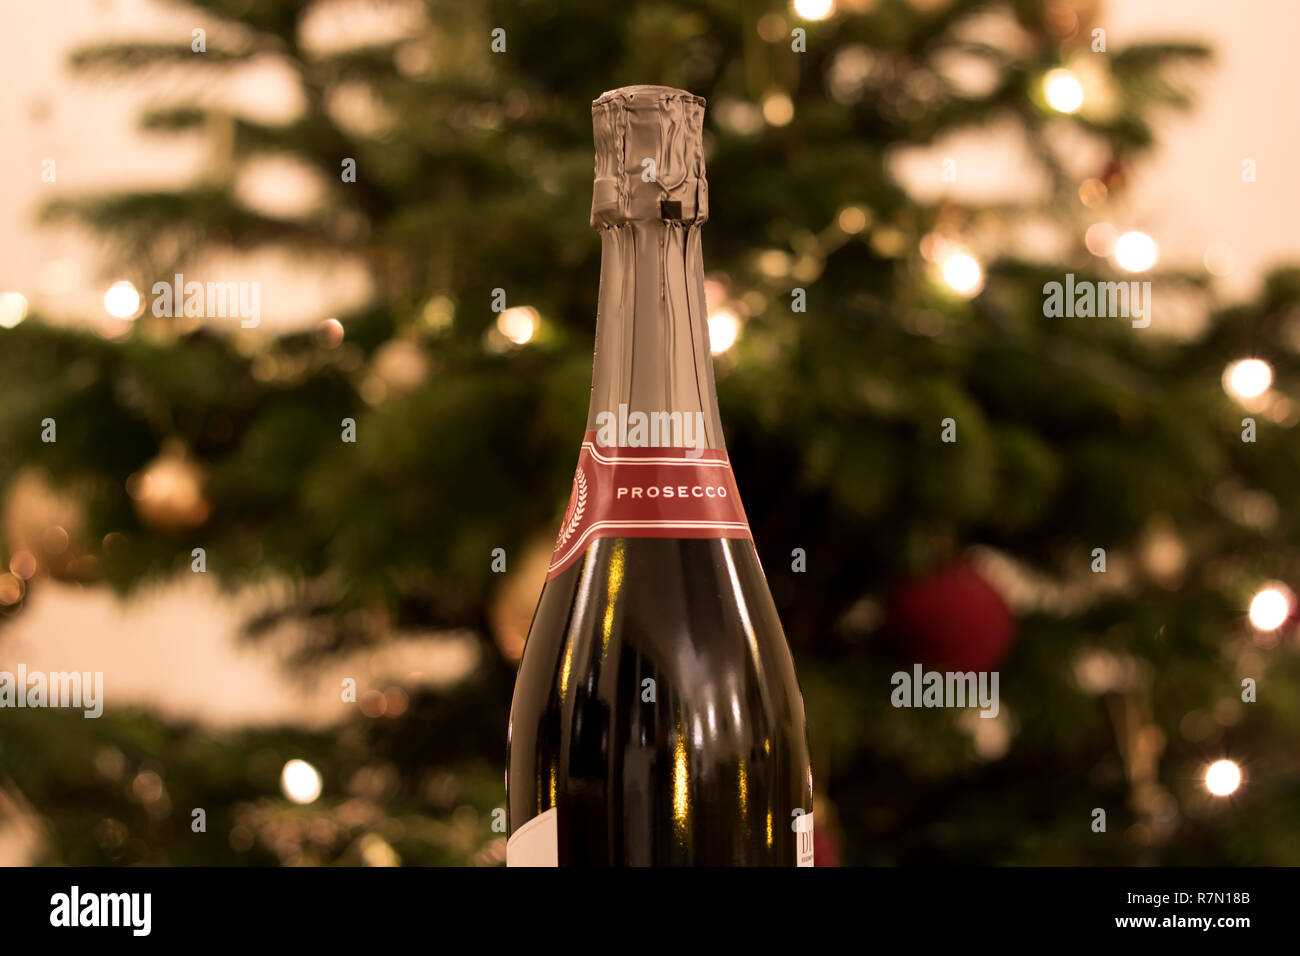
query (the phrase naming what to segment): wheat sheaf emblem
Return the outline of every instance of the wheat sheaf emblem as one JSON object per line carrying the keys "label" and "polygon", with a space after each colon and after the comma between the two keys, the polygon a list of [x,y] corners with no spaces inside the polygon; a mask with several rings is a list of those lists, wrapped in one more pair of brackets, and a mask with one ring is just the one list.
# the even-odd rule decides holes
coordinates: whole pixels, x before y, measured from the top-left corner
{"label": "wheat sheaf emblem", "polygon": [[575,473],[574,486],[574,496],[571,506],[572,510],[564,527],[561,532],[559,545],[564,546],[578,527],[584,514],[587,498],[587,482],[583,471],[580,466]]}

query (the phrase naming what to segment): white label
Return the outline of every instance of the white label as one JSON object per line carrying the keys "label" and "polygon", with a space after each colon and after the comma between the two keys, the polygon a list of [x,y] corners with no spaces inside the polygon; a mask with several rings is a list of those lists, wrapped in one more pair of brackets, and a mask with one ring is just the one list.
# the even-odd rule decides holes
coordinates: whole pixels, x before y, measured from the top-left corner
{"label": "white label", "polygon": [[558,867],[558,850],[557,807],[553,807],[521,826],[508,840],[506,867]]}
{"label": "white label", "polygon": [[813,813],[800,814],[796,819],[797,851],[797,867],[814,867],[814,832]]}

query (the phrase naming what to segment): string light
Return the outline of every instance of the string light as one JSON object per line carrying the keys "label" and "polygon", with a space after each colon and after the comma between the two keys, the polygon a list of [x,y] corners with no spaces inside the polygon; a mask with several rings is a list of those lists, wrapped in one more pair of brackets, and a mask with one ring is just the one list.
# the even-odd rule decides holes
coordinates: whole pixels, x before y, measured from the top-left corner
{"label": "string light", "polygon": [[1241,769],[1234,761],[1227,759],[1221,759],[1214,762],[1207,767],[1204,776],[1205,786],[1210,793],[1220,797],[1229,796],[1239,788],[1241,780]]}
{"label": "string light", "polygon": [[1153,267],[1158,258],[1158,246],[1149,235],[1139,231],[1130,231],[1119,236],[1114,242],[1114,254],[1117,264],[1127,272],[1143,272]]}
{"label": "string light", "polygon": [[770,249],[758,254],[755,259],[755,265],[757,270],[768,277],[779,278],[789,275],[793,266],[793,258],[787,253],[778,249]]}
{"label": "string light", "polygon": [[439,333],[447,331],[454,322],[455,303],[448,295],[440,294],[430,299],[423,308],[422,317],[425,325],[430,329]]}
{"label": "string light", "polygon": [[977,260],[966,252],[957,252],[945,257],[941,267],[944,281],[952,290],[965,297],[970,298],[977,294],[983,286],[983,271]]}
{"label": "string light", "polygon": [[322,793],[322,780],[320,774],[312,765],[301,759],[292,759],[285,764],[281,776],[281,787],[286,797],[294,803],[309,804],[315,801]]}
{"label": "string light", "polygon": [[716,355],[727,351],[734,345],[739,335],[740,327],[740,321],[732,311],[724,308],[713,312],[708,319],[710,346],[712,354]]}
{"label": "string light", "polygon": [[837,221],[840,229],[847,234],[852,235],[859,233],[866,227],[868,221],[866,213],[862,208],[855,206],[848,206],[841,210],[838,215]]}
{"label": "string light", "polygon": [[1084,93],[1082,85],[1072,72],[1063,68],[1058,68],[1047,73],[1044,78],[1043,85],[1044,94],[1050,106],[1059,112],[1072,113],[1078,110],[1083,103]]}
{"label": "string light", "polygon": [[132,319],[139,313],[141,306],[141,295],[132,283],[126,280],[122,280],[113,284],[104,294],[103,303],[106,310],[111,316],[121,319]]}
{"label": "string light", "polygon": [[1249,608],[1249,619],[1256,629],[1267,632],[1274,631],[1282,625],[1290,615],[1292,607],[1292,593],[1284,584],[1273,582],[1264,587],[1254,595]]}
{"label": "string light", "polygon": [[22,322],[27,315],[28,305],[27,299],[19,292],[6,292],[0,295],[0,328],[12,329]]}
{"label": "string light", "polygon": [[777,90],[770,92],[764,97],[761,108],[764,119],[772,126],[781,127],[788,125],[792,121],[794,114],[794,107],[790,98],[785,92]]}
{"label": "string light", "polygon": [[1271,386],[1273,375],[1271,365],[1259,359],[1253,358],[1236,361],[1227,367],[1223,375],[1223,387],[1228,394],[1240,399],[1253,399],[1259,397]]}
{"label": "string light", "polygon": [[794,0],[792,5],[795,13],[804,20],[814,21],[825,19],[834,12],[834,0]]}
{"label": "string light", "polygon": [[498,315],[497,327],[501,334],[515,344],[520,345],[526,344],[535,334],[539,321],[539,316],[536,310],[529,306],[510,307]]}

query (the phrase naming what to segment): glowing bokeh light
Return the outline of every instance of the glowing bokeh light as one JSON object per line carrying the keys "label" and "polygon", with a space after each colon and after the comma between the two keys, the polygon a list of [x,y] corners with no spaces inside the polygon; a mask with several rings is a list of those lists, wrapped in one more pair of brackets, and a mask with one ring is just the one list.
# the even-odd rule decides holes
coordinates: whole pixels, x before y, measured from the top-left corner
{"label": "glowing bokeh light", "polygon": [[834,0],[794,0],[792,5],[795,13],[804,20],[815,21],[825,19],[834,12]]}
{"label": "glowing bokeh light", "polygon": [[1119,236],[1114,243],[1114,254],[1117,264],[1127,272],[1143,272],[1154,266],[1158,258],[1158,246],[1149,235],[1139,231],[1130,231]]}
{"label": "glowing bokeh light", "polygon": [[1059,112],[1072,113],[1078,110],[1083,103],[1084,93],[1082,85],[1074,74],[1067,69],[1059,68],[1046,73],[1043,83],[1044,94],[1050,106]]}
{"label": "glowing bokeh light", "polygon": [[1273,373],[1270,364],[1259,359],[1252,358],[1237,361],[1229,365],[1225,370],[1223,377],[1223,386],[1230,396],[1245,399],[1253,399],[1259,397],[1272,385]]}
{"label": "glowing bokeh light", "polygon": [[322,779],[319,773],[312,765],[301,759],[292,759],[285,764],[281,777],[281,787],[286,797],[294,803],[309,804],[315,801],[322,793]]}
{"label": "glowing bokeh light", "polygon": [[762,114],[767,123],[776,127],[782,127],[787,125],[792,121],[794,114],[794,107],[789,95],[782,91],[772,91],[765,96],[762,103]]}
{"label": "glowing bokeh light", "polygon": [[1231,795],[1239,788],[1241,780],[1241,772],[1239,766],[1233,761],[1226,759],[1221,759],[1214,762],[1207,767],[1204,776],[1205,785],[1210,794],[1221,797]]}
{"label": "glowing bokeh light", "polygon": [[6,292],[0,295],[0,328],[12,329],[22,322],[27,315],[28,305],[27,299],[19,292]]}
{"label": "glowing bokeh light", "polygon": [[942,268],[943,279],[950,289],[965,297],[971,297],[979,292],[983,284],[983,270],[977,260],[968,253],[958,252],[949,256],[943,261]]}
{"label": "glowing bokeh light", "polygon": [[862,208],[855,206],[849,206],[841,210],[837,220],[840,229],[850,235],[859,233],[867,226],[867,216]]}
{"label": "glowing bokeh light", "polygon": [[536,310],[527,306],[506,308],[498,317],[497,326],[502,335],[517,345],[523,345],[530,341],[535,334],[539,321],[539,316]]}
{"label": "glowing bokeh light", "polygon": [[719,309],[710,315],[708,321],[709,335],[711,352],[716,355],[725,352],[735,344],[740,332],[740,321],[734,313],[726,309]]}
{"label": "glowing bokeh light", "polygon": [[113,284],[105,293],[103,299],[104,306],[109,315],[119,319],[132,319],[139,313],[142,301],[140,294],[133,284],[125,279]]}
{"label": "glowing bokeh light", "polygon": [[1279,583],[1274,582],[1265,586],[1253,596],[1249,609],[1249,618],[1252,625],[1258,630],[1268,632],[1273,631],[1280,627],[1291,614],[1293,598],[1289,588]]}

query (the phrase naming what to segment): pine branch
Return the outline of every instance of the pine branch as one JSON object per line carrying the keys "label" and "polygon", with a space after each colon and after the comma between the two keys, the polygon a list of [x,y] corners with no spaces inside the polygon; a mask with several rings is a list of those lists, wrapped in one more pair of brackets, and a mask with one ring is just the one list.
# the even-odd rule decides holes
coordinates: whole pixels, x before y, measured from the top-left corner
{"label": "pine branch", "polygon": [[222,70],[245,65],[264,52],[254,47],[242,50],[226,50],[210,48],[205,53],[195,53],[188,44],[178,44],[133,42],[113,45],[100,45],[74,50],[69,57],[69,65],[75,72],[94,75],[137,74],[147,70],[169,68]]}
{"label": "pine branch", "polygon": [[41,211],[41,223],[77,222],[120,242],[132,250],[150,249],[161,239],[197,240],[207,244],[245,248],[273,245],[290,245],[303,249],[323,252],[336,251],[345,245],[330,237],[325,218],[312,217],[302,221],[287,221],[260,215],[241,206],[222,188],[200,186],[185,191],[167,192],[149,191],[117,193],[109,196],[84,199],[60,199],[49,202]]}

